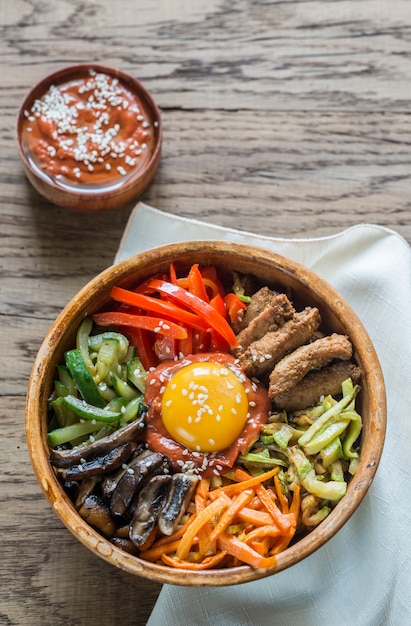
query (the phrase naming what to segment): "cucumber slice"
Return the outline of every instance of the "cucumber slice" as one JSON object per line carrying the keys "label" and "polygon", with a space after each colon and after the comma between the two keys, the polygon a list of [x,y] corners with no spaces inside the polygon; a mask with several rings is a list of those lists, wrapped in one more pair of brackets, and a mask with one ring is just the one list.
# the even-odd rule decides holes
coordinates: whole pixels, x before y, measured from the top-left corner
{"label": "cucumber slice", "polygon": [[79,349],[73,349],[65,353],[66,364],[76,384],[83,399],[88,403],[97,407],[103,408],[106,404],[100,393],[96,384],[85,363],[81,353]]}
{"label": "cucumber slice", "polygon": [[60,398],[59,401],[64,406],[71,410],[81,418],[88,420],[94,420],[104,422],[111,422],[118,421],[122,414],[120,411],[111,411],[104,408],[94,406],[81,399],[69,395]]}

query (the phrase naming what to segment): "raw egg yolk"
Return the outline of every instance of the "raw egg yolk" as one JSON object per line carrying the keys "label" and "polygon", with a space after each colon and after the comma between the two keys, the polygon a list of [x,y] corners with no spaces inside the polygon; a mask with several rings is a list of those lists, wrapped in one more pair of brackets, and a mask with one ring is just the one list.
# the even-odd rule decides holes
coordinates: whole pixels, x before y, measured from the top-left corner
{"label": "raw egg yolk", "polygon": [[189,364],[176,371],[166,386],[161,400],[162,420],[166,429],[175,440],[192,451],[207,452],[221,451],[232,444],[238,437],[245,426],[248,410],[248,399],[242,383],[232,370],[224,365],[211,362],[199,362]]}

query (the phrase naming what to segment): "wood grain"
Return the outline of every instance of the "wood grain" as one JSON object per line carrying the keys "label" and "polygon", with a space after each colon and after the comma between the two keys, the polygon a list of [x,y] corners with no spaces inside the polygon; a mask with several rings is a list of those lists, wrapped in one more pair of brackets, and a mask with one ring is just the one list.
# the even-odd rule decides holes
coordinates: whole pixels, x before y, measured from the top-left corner
{"label": "wood grain", "polygon": [[141,200],[163,210],[224,225],[280,236],[312,236],[330,234],[358,222],[373,222],[395,229],[411,243],[410,209],[411,205],[411,8],[408,0],[327,0],[154,0],[150,2],[86,0],[43,2],[37,0],[3,2],[0,14],[0,57],[3,75],[0,86],[0,346],[2,422],[0,445],[0,517],[2,566],[0,570],[0,623],[15,626],[111,625],[115,619],[123,626],[145,624],[160,587],[128,576],[95,558],[68,533],[48,507],[33,476],[25,445],[24,424],[25,392],[32,363],[45,332],[62,307],[93,276],[111,264],[132,207],[99,216],[76,215],[50,205],[29,187],[19,162],[15,141],[17,109],[31,86],[47,74],[64,66],[90,60],[121,68],[142,81],[160,105],[164,124],[163,158],[155,180]]}

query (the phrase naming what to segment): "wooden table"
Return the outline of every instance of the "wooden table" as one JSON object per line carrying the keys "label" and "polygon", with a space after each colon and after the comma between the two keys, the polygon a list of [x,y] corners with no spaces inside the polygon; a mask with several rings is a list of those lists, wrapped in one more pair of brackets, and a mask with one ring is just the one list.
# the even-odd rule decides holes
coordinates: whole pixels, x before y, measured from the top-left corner
{"label": "wooden table", "polygon": [[35,0],[16,0],[2,3],[0,18],[1,83],[0,96],[1,325],[0,334],[2,421],[0,444],[1,547],[0,624],[38,626],[79,626],[144,625],[151,611],[160,587],[117,570],[88,552],[63,526],[43,498],[28,459],[24,427],[25,392],[32,363],[44,334],[61,309],[90,278],[111,264],[132,207],[101,215],[76,214],[51,206],[30,187],[22,172],[15,144],[16,111],[29,88],[43,76],[63,66],[91,60],[118,67],[136,76],[149,88],[161,108],[165,130],[163,156],[157,176],[142,200],[167,212],[267,234],[296,237],[329,235],[357,222],[375,222],[395,229],[411,243],[411,8],[409,0],[233,0],[155,0],[151,2],[88,0],[56,0],[51,3]]}

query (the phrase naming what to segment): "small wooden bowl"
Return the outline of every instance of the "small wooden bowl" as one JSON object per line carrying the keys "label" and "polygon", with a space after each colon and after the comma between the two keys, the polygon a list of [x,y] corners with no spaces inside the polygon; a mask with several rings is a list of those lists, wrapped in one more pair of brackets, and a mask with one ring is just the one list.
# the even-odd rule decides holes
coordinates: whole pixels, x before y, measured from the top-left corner
{"label": "small wooden bowl", "polygon": [[[160,112],[151,95],[139,81],[124,72],[103,65],[93,64],[82,64],[64,68],[44,78],[29,92],[20,108],[17,123],[17,140],[19,152],[26,176],[36,190],[52,203],[74,211],[94,212],[119,208],[141,195],[151,182],[158,168],[161,156],[162,126]],[[136,101],[144,118],[139,124],[145,124],[150,128],[149,141],[143,155],[136,155],[134,146],[129,146],[126,161],[123,156],[115,157],[108,166],[105,161],[112,158],[109,153],[105,155],[103,148],[98,153],[100,161],[82,162],[81,150],[76,153],[76,162],[68,168],[72,174],[68,177],[60,172],[54,171],[34,153],[33,148],[41,141],[46,146],[45,151],[54,158],[51,134],[45,126],[38,130],[35,107],[40,99],[44,99],[50,88],[63,88],[77,81],[90,79],[90,72],[100,74],[117,81],[119,86]],[[92,133],[108,136],[107,129],[111,132],[118,121],[121,128],[120,133],[127,126],[127,122],[120,121],[116,118],[113,123],[113,128],[101,121],[91,126]],[[80,164],[85,170],[88,166],[91,172],[95,169],[106,167],[111,180],[104,180],[104,170],[97,180],[93,180],[93,175],[83,171],[80,179]],[[131,109],[126,102],[123,109],[121,103],[114,115],[119,116],[127,109],[130,113]],[[66,165],[63,159],[58,161],[59,149],[56,159],[57,167]],[[55,137],[65,130],[61,124]],[[69,142],[79,135],[70,134]],[[63,118],[63,122],[67,127],[67,119]],[[105,143],[104,148],[111,144]],[[76,133],[81,132],[76,127]]]}
{"label": "small wooden bowl", "polygon": [[[35,360],[28,388],[26,412],[26,429],[29,452],[35,473],[45,496],[56,513],[72,533],[90,550],[110,563],[128,572],[163,583],[194,586],[219,586],[243,583],[274,574],[299,562],[323,546],[348,520],[360,504],[372,481],[380,459],[384,442],[386,422],[386,400],[383,376],[375,350],[366,331],[358,317],[340,295],[327,283],[305,267],[276,254],[251,246],[226,242],[198,241],[167,245],[141,253],[105,270],[81,290],[64,309],[48,332]],[[48,459],[49,449],[47,439],[47,400],[52,390],[56,366],[62,361],[64,352],[74,345],[77,328],[85,316],[98,310],[108,301],[111,288],[115,285],[132,286],[153,274],[168,270],[170,261],[186,266],[196,263],[219,266],[224,269],[253,274],[267,285],[293,290],[301,304],[318,306],[325,326],[349,336],[354,347],[354,355],[362,370],[361,392],[358,398],[358,407],[363,419],[361,451],[358,469],[350,481],[345,495],[325,520],[310,533],[278,555],[276,567],[266,570],[257,570],[247,566],[196,572],[189,572],[147,562],[118,549],[86,523],[78,514],[57,479]]]}

